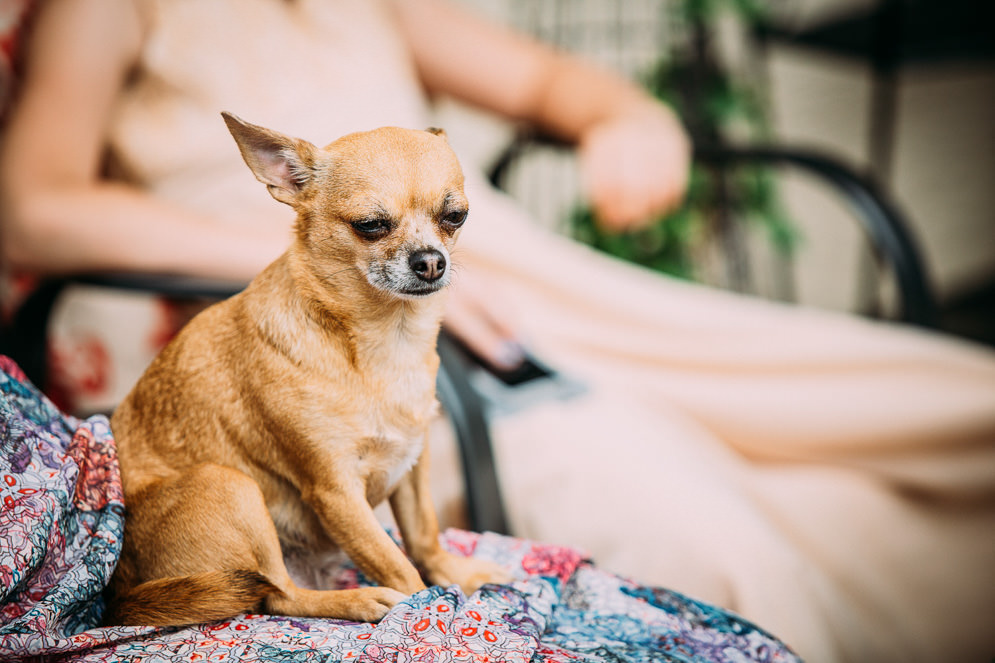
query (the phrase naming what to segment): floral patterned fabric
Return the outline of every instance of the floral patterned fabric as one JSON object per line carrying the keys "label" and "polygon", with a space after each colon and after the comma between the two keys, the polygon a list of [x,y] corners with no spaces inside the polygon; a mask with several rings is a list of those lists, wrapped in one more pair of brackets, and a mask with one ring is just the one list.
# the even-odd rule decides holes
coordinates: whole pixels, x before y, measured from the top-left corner
{"label": "floral patterned fabric", "polygon": [[[106,418],[99,416],[83,421],[62,414],[29,383],[11,360],[0,356],[0,641],[0,659],[19,661],[298,661],[389,662],[629,663],[655,661],[789,662],[798,660],[784,644],[736,615],[667,590],[645,587],[598,569],[577,550],[491,534],[449,530],[442,538],[452,552],[490,559],[510,569],[516,581],[507,586],[487,586],[467,598],[458,587],[431,587],[398,604],[379,624],[247,614],[224,621],[183,628],[99,627],[102,605],[100,594],[112,573],[121,546],[124,523],[124,504],[114,444]],[[368,583],[355,568],[347,564],[337,571],[336,583],[344,588]]]}

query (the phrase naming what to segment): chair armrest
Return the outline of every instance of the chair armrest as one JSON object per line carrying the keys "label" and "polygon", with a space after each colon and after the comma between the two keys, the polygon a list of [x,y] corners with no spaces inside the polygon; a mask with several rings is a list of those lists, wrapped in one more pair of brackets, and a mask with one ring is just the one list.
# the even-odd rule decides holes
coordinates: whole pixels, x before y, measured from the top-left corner
{"label": "chair armrest", "polygon": [[106,287],[122,290],[153,293],[167,297],[184,298],[223,299],[238,293],[246,286],[246,282],[228,281],[173,275],[145,274],[136,273],[132,274],[122,273],[118,274],[90,274],[71,277],[70,282]]}
{"label": "chair armrest", "polygon": [[[937,305],[927,277],[923,259],[905,218],[894,203],[867,177],[860,174],[834,157],[808,150],[769,146],[695,146],[694,159],[698,162],[724,168],[746,165],[791,166],[803,171],[835,189],[861,225],[876,255],[894,270],[900,301],[900,319],[905,322],[929,328],[938,327]],[[567,150],[571,145],[524,127],[491,166],[488,176],[492,185],[503,189],[512,164],[530,149],[541,146]]]}
{"label": "chair armrest", "polygon": [[907,222],[899,210],[869,178],[861,175],[834,158],[811,151],[780,147],[758,146],[743,147],[721,146],[717,147],[696,147],[694,156],[697,161],[724,167],[746,165],[792,166],[804,171],[836,189],[861,225],[877,255],[893,269],[898,286],[901,307],[900,316],[903,321],[926,327],[936,327],[938,318],[935,299],[927,280],[924,264]]}

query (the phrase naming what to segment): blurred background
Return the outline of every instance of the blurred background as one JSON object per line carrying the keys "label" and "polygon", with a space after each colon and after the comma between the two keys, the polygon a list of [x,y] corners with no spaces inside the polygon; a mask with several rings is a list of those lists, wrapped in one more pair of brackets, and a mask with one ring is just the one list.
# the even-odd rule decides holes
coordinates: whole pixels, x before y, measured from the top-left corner
{"label": "blurred background", "polygon": [[[459,0],[474,10],[638,79],[677,108],[698,144],[786,144],[825,153],[872,179],[908,218],[941,308],[941,326],[954,333],[995,345],[995,61],[993,4],[979,0],[522,0]],[[849,218],[843,202],[817,181],[796,173],[753,169],[731,181],[715,182],[706,168],[695,170],[689,205],[640,237],[613,238],[600,235],[582,204],[576,167],[570,151],[532,143],[520,153],[503,177],[503,186],[553,230],[570,234],[620,256],[686,278],[830,308],[861,312],[890,306],[890,282],[879,274],[858,226]],[[443,104],[441,119],[464,157],[487,167],[517,138],[516,128],[451,104]],[[708,210],[717,195],[731,202],[738,220],[732,232]],[[730,232],[738,259],[729,260]]]}

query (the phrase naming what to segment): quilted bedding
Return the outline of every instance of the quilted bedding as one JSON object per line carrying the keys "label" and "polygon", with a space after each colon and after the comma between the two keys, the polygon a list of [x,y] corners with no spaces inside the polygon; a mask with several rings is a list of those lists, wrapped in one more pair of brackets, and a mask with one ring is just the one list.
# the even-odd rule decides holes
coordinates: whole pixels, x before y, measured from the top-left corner
{"label": "quilted bedding", "polygon": [[[734,614],[665,589],[647,587],[599,569],[578,550],[501,536],[450,530],[443,535],[444,544],[454,552],[491,559],[511,569],[516,581],[507,586],[488,586],[468,597],[456,587],[430,587],[399,604],[378,624],[246,614],[228,620],[183,628],[101,627],[102,592],[113,571],[120,549],[126,517],[113,438],[105,417],[96,416],[84,421],[62,414],[30,384],[9,358],[0,359],[0,660],[27,661],[243,661],[540,662],[631,663],[647,661],[755,661],[786,662],[798,660],[785,644]],[[345,587],[368,583],[355,568],[347,565],[337,571],[338,585]]]}

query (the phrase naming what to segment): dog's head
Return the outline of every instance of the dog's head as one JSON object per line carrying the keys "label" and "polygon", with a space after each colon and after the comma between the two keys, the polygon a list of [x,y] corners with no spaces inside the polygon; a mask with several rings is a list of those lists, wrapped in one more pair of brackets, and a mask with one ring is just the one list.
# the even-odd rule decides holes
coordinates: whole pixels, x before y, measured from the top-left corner
{"label": "dog's head", "polygon": [[451,271],[451,250],[468,213],[461,168],[441,129],[421,131],[390,127],[346,135],[323,148],[243,121],[227,112],[222,114],[248,166],[276,200],[286,203],[297,211],[297,240],[309,256],[309,264],[321,278],[336,279],[354,268],[376,290],[403,298],[417,298],[436,292],[449,283]]}

